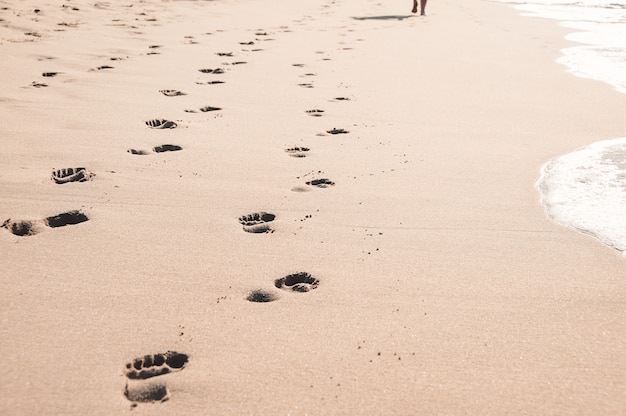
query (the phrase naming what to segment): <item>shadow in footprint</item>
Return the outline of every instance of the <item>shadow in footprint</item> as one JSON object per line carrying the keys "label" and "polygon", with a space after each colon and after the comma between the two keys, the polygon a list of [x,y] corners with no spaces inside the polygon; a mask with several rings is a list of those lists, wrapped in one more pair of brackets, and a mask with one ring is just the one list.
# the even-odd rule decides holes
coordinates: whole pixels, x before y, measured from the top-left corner
{"label": "shadow in footprint", "polygon": [[147,155],[148,153],[147,151],[143,150],[132,149],[128,149],[127,152],[136,155]]}
{"label": "shadow in footprint", "polygon": [[88,221],[89,219],[85,214],[77,210],[71,211],[54,216],[48,217],[44,220],[47,225],[52,228],[62,227],[69,225],[73,225]]}
{"label": "shadow in footprint", "polygon": [[245,299],[251,302],[262,303],[266,303],[274,301],[280,298],[275,294],[261,289],[257,290],[251,292]]}
{"label": "shadow in footprint", "polygon": [[31,236],[36,234],[40,232],[41,228],[36,221],[20,220],[15,220],[8,219],[2,224],[2,228],[6,228],[8,231],[17,236],[23,237],[24,236]]}
{"label": "shadow in footprint", "polygon": [[168,144],[164,144],[164,145],[154,147],[153,150],[157,153],[169,152],[182,150],[182,146]]}
{"label": "shadow in footprint", "polygon": [[317,288],[319,284],[319,280],[315,278],[308,273],[304,272],[298,272],[300,273],[291,274],[282,278],[275,280],[275,286],[280,289],[293,292],[297,292],[301,293],[308,292]]}
{"label": "shadow in footprint", "polygon": [[161,383],[146,383],[139,385],[130,385],[127,383],[124,391],[124,395],[129,401],[137,403],[148,403],[160,401],[161,402],[167,401],[169,398],[167,387]]}

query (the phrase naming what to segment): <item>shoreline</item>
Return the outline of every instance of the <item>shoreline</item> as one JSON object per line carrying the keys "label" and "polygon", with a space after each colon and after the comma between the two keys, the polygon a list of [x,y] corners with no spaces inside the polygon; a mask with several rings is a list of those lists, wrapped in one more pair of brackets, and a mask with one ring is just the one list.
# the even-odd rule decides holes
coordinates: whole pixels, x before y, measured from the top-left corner
{"label": "shoreline", "polygon": [[[112,5],[98,15],[87,1],[77,1],[73,21],[62,10],[40,6],[49,21],[87,22],[67,34],[67,45],[52,41],[0,45],[9,58],[2,65],[0,124],[4,125],[6,160],[0,167],[1,222],[7,219],[35,221],[40,233],[20,238],[1,228],[3,305],[1,315],[6,374],[0,379],[1,414],[370,414],[621,414],[626,365],[620,358],[625,346],[623,257],[594,240],[548,220],[535,187],[543,163],[595,141],[624,136],[619,117],[626,109],[626,99],[605,84],[572,76],[557,61],[567,30],[544,19],[524,17],[506,3],[479,2],[471,7],[444,0],[429,5],[429,17],[382,18],[408,15],[375,2],[319,1],[298,5],[278,0],[275,14],[254,1],[169,4],[151,1],[128,8]],[[124,394],[126,384],[140,392],[144,381],[130,380],[125,365],[173,351],[189,358],[173,365],[176,371],[149,379],[166,386],[166,402],[132,403]],[[53,170],[80,166],[96,174],[90,181],[58,185],[49,179]],[[287,291],[276,280],[305,272],[318,280],[308,292]],[[54,229],[47,218],[80,209],[90,220]],[[271,233],[246,232],[240,218],[253,220],[272,213]],[[162,118],[177,123],[176,129],[151,129],[144,123]],[[41,88],[27,87],[47,71],[60,72]],[[275,298],[270,302],[248,302],[252,293]],[[288,149],[307,147],[306,157],[291,157]],[[158,153],[157,146],[178,145],[182,150]],[[306,184],[323,178],[334,183],[321,187]],[[159,91],[172,89],[186,95],[168,96]],[[220,67],[224,73],[199,72]],[[91,42],[99,37],[112,43]]]}

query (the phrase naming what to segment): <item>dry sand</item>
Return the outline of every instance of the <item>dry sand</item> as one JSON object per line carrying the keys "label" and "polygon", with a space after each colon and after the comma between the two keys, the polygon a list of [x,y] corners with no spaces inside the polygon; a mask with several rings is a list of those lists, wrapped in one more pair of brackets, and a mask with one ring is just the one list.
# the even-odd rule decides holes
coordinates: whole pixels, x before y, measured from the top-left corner
{"label": "dry sand", "polygon": [[[592,238],[554,224],[546,218],[534,185],[543,162],[590,142],[624,135],[625,97],[602,83],[572,77],[555,60],[566,43],[555,22],[521,17],[509,6],[489,1],[431,0],[428,18],[410,17],[411,2],[254,0],[120,2],[7,0],[0,3],[0,130],[2,145],[0,172],[0,221],[12,219],[0,232],[0,260],[2,265],[0,415],[141,415],[322,415],[461,415],[614,415],[626,413],[626,325],[624,258]],[[275,280],[302,271],[318,280],[304,293],[276,288]],[[238,218],[263,213],[275,214],[268,233],[246,233]],[[79,166],[96,175],[87,181],[58,184],[50,177],[55,169],[60,179]],[[171,374],[138,358],[170,351]],[[53,228],[76,217],[48,218],[79,210],[89,221]],[[176,129],[150,129],[144,122],[156,119],[175,121]],[[291,157],[286,148],[309,147],[306,157]],[[181,151],[158,153],[151,149],[166,144],[181,146]],[[124,397],[126,388],[131,399],[164,398],[153,403],[135,403]],[[324,178],[335,183],[324,188],[305,183]],[[9,232],[12,227],[37,234],[20,237]],[[249,302],[246,297],[258,290],[257,297],[271,302]],[[165,96],[159,90],[179,90],[187,95]],[[126,363],[137,364],[137,372],[127,372]],[[317,118],[306,110],[324,110]],[[221,110],[198,112],[207,105]],[[221,67],[223,73],[200,73]],[[333,128],[349,133],[329,135]]]}

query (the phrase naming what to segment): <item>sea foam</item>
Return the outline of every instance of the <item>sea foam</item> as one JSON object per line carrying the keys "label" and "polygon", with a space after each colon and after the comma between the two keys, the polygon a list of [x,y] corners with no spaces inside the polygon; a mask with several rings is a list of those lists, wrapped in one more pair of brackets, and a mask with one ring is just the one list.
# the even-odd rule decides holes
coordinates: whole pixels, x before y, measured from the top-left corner
{"label": "sea foam", "polygon": [[621,251],[626,258],[626,137],[598,142],[556,158],[544,165],[541,177],[537,185],[542,195],[542,201],[550,218],[561,225],[568,226],[596,237],[604,243]]}

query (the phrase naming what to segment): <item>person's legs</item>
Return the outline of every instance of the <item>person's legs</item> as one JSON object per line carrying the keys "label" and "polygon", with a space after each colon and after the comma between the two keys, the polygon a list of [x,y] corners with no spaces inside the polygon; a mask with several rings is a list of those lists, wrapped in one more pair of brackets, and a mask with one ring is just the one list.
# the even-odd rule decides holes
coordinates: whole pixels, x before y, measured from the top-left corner
{"label": "person's legs", "polygon": [[418,5],[417,0],[413,0],[413,6],[412,13],[417,13],[417,11]]}
{"label": "person's legs", "polygon": [[426,15],[426,10],[425,12],[427,0],[420,0],[421,6],[421,15],[424,16]]}

